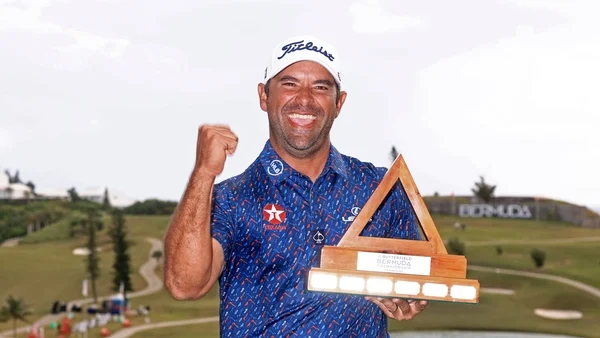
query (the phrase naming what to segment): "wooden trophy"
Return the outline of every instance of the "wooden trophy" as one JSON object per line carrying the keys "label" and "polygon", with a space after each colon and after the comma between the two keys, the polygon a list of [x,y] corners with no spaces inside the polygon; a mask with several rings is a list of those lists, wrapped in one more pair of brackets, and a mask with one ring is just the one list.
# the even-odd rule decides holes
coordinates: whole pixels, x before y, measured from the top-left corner
{"label": "wooden trophy", "polygon": [[[311,291],[354,294],[394,298],[420,299],[466,303],[479,303],[479,281],[466,279],[467,262],[465,256],[448,254],[444,244],[410,173],[402,156],[399,155],[337,245],[322,247],[320,267],[311,268],[308,274],[307,290]],[[409,200],[418,221],[424,234],[425,240],[412,240],[359,236],[363,229],[383,200],[398,180]]]}

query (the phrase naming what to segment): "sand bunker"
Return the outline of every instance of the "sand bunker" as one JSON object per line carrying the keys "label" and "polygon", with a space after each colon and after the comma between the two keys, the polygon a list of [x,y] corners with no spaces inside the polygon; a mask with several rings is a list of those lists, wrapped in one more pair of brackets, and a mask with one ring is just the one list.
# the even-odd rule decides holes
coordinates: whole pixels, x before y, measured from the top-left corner
{"label": "sand bunker", "polygon": [[[75,255],[84,256],[89,255],[90,252],[88,248],[77,248],[73,250],[73,254]],[[101,248],[97,248],[96,251],[98,252],[102,251]]]}
{"label": "sand bunker", "polygon": [[583,317],[582,313],[578,311],[570,310],[563,310],[543,309],[535,309],[534,313],[539,316],[545,318],[559,320],[566,320],[579,319]]}
{"label": "sand bunker", "polygon": [[483,293],[494,294],[513,295],[515,294],[515,291],[511,289],[493,288],[480,288],[480,292]]}

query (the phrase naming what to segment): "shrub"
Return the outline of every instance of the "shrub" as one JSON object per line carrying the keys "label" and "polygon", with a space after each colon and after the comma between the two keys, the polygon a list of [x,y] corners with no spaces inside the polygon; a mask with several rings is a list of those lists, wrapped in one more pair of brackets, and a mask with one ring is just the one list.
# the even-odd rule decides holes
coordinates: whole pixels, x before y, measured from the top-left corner
{"label": "shrub", "polygon": [[454,237],[448,240],[448,251],[450,254],[463,255],[465,254],[465,244],[457,238]]}
{"label": "shrub", "polygon": [[531,256],[533,260],[536,267],[539,268],[543,267],[546,257],[546,253],[543,251],[539,249],[536,248],[531,251]]}
{"label": "shrub", "polygon": [[497,246],[496,249],[498,255],[502,255],[503,251],[503,248],[501,246]]}
{"label": "shrub", "polygon": [[134,215],[171,215],[174,211],[178,204],[178,202],[174,201],[166,201],[155,199],[148,199],[141,202],[139,201],[130,206],[123,209],[125,214]]}

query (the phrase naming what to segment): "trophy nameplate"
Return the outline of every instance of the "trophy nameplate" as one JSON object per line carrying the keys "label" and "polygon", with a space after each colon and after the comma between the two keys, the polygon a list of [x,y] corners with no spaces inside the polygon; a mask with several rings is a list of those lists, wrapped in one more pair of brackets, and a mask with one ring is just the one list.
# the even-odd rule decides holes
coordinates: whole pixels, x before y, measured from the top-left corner
{"label": "trophy nameplate", "polygon": [[[399,155],[336,246],[324,246],[321,250],[320,266],[309,269],[307,287],[308,291],[365,295],[392,298],[420,299],[464,303],[478,303],[480,286],[477,280],[466,279],[467,262],[465,256],[448,254],[443,242],[402,156]],[[425,238],[424,240],[413,240],[360,236],[360,234],[386,196],[398,180],[409,200]]]}

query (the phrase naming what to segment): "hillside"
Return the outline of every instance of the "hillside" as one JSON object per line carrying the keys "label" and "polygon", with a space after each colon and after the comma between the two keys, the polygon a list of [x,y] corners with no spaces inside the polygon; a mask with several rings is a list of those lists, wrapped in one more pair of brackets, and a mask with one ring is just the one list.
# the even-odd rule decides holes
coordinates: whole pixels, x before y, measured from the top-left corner
{"label": "hillside", "polygon": [[[598,272],[596,255],[600,232],[596,229],[587,229],[557,221],[514,220],[479,218],[467,219],[434,214],[434,220],[442,238],[447,241],[455,237],[464,243],[469,266],[476,265],[498,267],[562,276],[594,285],[600,285],[600,276]],[[416,320],[391,324],[392,330],[421,329],[480,329],[555,332],[588,336],[600,329],[600,324],[593,319],[600,316],[600,301],[582,292],[551,281],[532,281],[523,277],[499,276],[485,272],[469,271],[468,278],[478,278],[483,288],[501,288],[514,290],[519,296],[506,296],[483,293],[480,304],[476,306],[455,304],[432,303],[427,313]],[[81,298],[81,281],[85,276],[82,257],[72,255],[72,249],[84,245],[84,237],[64,238],[68,227],[57,223],[38,231],[32,240],[13,248],[0,248],[0,274],[13,277],[0,280],[0,300],[10,293],[25,299],[26,303],[34,306],[34,319],[47,313],[52,301]],[[190,302],[175,301],[164,291],[134,299],[134,306],[149,305],[152,309],[152,322],[188,319],[218,315],[218,295],[216,288],[206,299]],[[126,221],[129,237],[132,242],[132,261],[136,270],[147,257],[149,245],[143,240],[148,237],[162,239],[169,216],[127,216]],[[103,231],[98,238],[103,248],[101,259],[101,275],[98,286],[102,296],[113,292],[110,288],[112,258],[111,245]],[[538,307],[573,309],[584,312],[586,316],[577,322],[552,321],[535,316],[532,311]],[[135,337],[176,336],[182,330],[194,336],[218,337],[213,323],[182,328],[162,329],[155,334],[150,331],[141,333]],[[535,268],[529,255],[532,248],[539,248],[548,253],[544,268]],[[134,289],[139,290],[146,285],[138,274],[134,272]],[[458,220],[468,225],[464,229],[456,229],[453,225]],[[133,316],[132,321],[134,326],[143,324],[143,318]],[[11,328],[9,324],[0,324],[0,331]],[[112,323],[111,330],[119,329],[118,325]],[[556,242],[557,238],[574,242]],[[98,338],[97,332],[89,338]],[[498,247],[504,252],[498,255]]]}
{"label": "hillside", "polygon": [[478,217],[503,218],[555,221],[565,222],[582,227],[595,228],[600,228],[600,212],[587,207],[559,200],[554,199],[514,196],[502,196],[494,197],[490,203],[485,203],[475,200],[469,195],[457,196],[423,196],[427,207],[432,214],[447,215],[453,215],[465,218]]}

